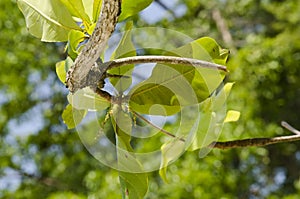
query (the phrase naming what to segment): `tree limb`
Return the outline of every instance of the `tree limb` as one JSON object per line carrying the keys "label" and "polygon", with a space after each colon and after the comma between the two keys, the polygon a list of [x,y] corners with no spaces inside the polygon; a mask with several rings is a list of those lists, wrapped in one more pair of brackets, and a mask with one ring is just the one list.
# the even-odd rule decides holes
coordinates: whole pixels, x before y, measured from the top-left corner
{"label": "tree limb", "polygon": [[76,59],[72,68],[68,71],[67,75],[66,84],[69,90],[73,93],[79,89],[88,86],[86,83],[87,78],[90,71],[95,64],[96,61],[105,48],[107,42],[115,28],[121,8],[121,0],[103,0],[102,4],[101,13],[98,20],[94,31],[91,37],[81,52]]}
{"label": "tree limb", "polygon": [[202,60],[193,59],[191,58],[187,58],[172,56],[160,56],[146,55],[144,56],[138,56],[128,57],[117,59],[105,63],[103,63],[108,65],[107,68],[109,69],[122,66],[125,65],[131,64],[152,63],[174,64],[178,64],[194,66],[198,66],[198,67],[214,69],[219,70],[226,72],[228,72],[226,66],[221,65]]}
{"label": "tree limb", "polygon": [[[298,141],[300,140],[300,132],[294,128],[286,122],[282,121],[282,126],[283,126],[292,132],[297,135],[283,136],[282,136],[271,138],[254,138],[238,140],[219,142],[213,142],[206,147],[208,148],[229,149],[242,147],[265,146],[273,144],[289,142]],[[144,121],[151,126],[159,130],[166,135],[171,137],[173,138],[177,138],[181,141],[183,142],[187,141],[183,138],[179,138],[173,134],[153,124],[141,115],[134,111],[133,112],[136,116]]]}

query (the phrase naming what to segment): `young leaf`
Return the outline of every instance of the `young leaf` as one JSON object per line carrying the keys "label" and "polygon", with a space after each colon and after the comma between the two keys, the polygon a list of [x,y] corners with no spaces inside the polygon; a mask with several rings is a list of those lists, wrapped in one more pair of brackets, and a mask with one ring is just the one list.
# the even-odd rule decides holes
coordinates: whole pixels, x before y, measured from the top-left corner
{"label": "young leaf", "polygon": [[229,122],[233,122],[238,121],[240,116],[240,112],[232,110],[229,110],[227,113],[226,117],[224,121],[224,123]]}
{"label": "young leaf", "polygon": [[67,59],[56,63],[56,73],[60,81],[64,84],[65,84],[67,71],[69,70],[69,69],[73,64],[73,60],[69,57],[67,57]]}
{"label": "young leaf", "polygon": [[75,30],[71,30],[69,33],[68,40],[68,55],[74,60],[75,60],[79,53],[78,51],[78,47],[81,42],[83,42],[86,36],[85,35],[82,31]]}
{"label": "young leaf", "polygon": [[27,27],[30,33],[36,37],[40,38],[42,41],[51,42],[59,42],[68,40],[68,35],[69,31],[74,29],[79,31],[80,29],[73,19],[70,13],[66,7],[58,0],[18,0],[17,2],[20,10],[21,10],[24,16],[26,21]]}
{"label": "young leaf", "polygon": [[80,18],[85,26],[87,28],[91,22],[89,17],[85,12],[85,11],[82,0],[60,0],[67,8],[73,17],[74,16]]}
{"label": "young leaf", "polygon": [[93,5],[93,22],[97,22],[97,21],[99,17],[99,15],[101,11],[102,4],[102,0],[94,0]]}
{"label": "young leaf", "polygon": [[147,7],[151,4],[153,0],[122,0],[122,10],[120,15],[118,19],[120,21],[122,21],[129,17],[134,15],[136,14]]}
{"label": "young leaf", "polygon": [[64,110],[62,114],[62,118],[64,123],[67,125],[68,129],[71,129],[76,127],[81,121],[85,116],[87,111],[85,110],[80,110],[73,108],[71,104],[68,104],[66,108]]}
{"label": "young leaf", "polygon": [[[126,24],[126,30],[123,34],[123,36],[121,40],[116,49],[112,55],[111,59],[113,60],[119,58],[127,57],[131,56],[135,56],[136,54],[135,46],[133,45],[131,35],[131,30],[133,25],[131,21]],[[130,64],[125,66],[117,68],[110,69],[108,72],[110,74],[118,75],[121,77],[119,78],[113,78],[115,77],[110,78],[110,81],[119,92],[123,92],[124,91],[131,85],[132,81],[131,74],[134,67],[134,64]],[[127,77],[122,77],[124,75]]]}

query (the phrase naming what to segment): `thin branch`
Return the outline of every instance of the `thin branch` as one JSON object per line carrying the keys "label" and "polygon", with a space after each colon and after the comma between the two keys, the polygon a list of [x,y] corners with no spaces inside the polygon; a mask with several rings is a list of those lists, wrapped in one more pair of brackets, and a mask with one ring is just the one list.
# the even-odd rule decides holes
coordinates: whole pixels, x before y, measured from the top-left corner
{"label": "thin branch", "polygon": [[76,59],[72,68],[68,71],[67,75],[66,84],[69,90],[73,93],[79,89],[87,86],[86,81],[89,73],[95,64],[96,61],[105,48],[107,42],[115,28],[121,9],[121,0],[103,0],[102,4],[101,13],[98,20],[94,31],[91,37],[81,52]]}
{"label": "thin branch", "polygon": [[137,56],[122,58],[107,62],[103,63],[108,65],[108,69],[119,67],[125,65],[131,64],[152,63],[175,64],[179,64],[207,68],[228,72],[226,66],[221,65],[202,60],[193,59],[191,58],[187,58],[172,56],[160,56],[146,55],[144,56]]}
{"label": "thin branch", "polygon": [[299,131],[287,123],[288,122],[282,121],[281,124],[282,126],[291,132],[297,135],[300,135],[300,131]]}
{"label": "thin branch", "polygon": [[[228,149],[244,147],[251,147],[256,146],[256,147],[269,145],[274,144],[289,142],[298,141],[300,140],[300,134],[298,134],[299,131],[294,128],[287,123],[283,121],[283,125],[288,126],[288,130],[293,129],[293,133],[295,131],[297,135],[286,136],[282,136],[271,138],[254,138],[238,140],[219,142],[213,142],[206,147],[210,148],[227,149]],[[146,122],[146,123],[159,130],[166,135],[174,138],[178,138],[178,137],[171,133],[153,124],[141,115],[134,111],[132,112],[139,118]],[[183,138],[179,138],[182,142],[183,142],[187,141]]]}
{"label": "thin branch", "polygon": [[229,149],[242,147],[265,146],[273,144],[282,143],[286,142],[299,141],[300,139],[300,135],[294,135],[290,136],[283,136],[271,138],[255,138],[239,140],[230,141],[220,142],[215,142],[211,143],[208,147],[210,148]]}
{"label": "thin branch", "polygon": [[144,121],[145,122],[156,129],[157,129],[161,132],[168,136],[172,137],[173,138],[177,138],[182,141],[185,142],[185,139],[181,138],[179,138],[173,134],[159,127],[152,123],[144,117],[136,112],[134,111],[132,111],[133,114]]}

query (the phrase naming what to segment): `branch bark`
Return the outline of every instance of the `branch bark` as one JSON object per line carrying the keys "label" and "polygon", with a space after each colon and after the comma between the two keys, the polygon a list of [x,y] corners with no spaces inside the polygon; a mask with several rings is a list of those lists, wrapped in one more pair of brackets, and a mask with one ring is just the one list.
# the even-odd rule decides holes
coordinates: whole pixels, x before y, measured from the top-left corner
{"label": "branch bark", "polygon": [[[297,130],[290,125],[286,122],[282,121],[281,125],[296,135],[284,136],[275,137],[271,138],[254,138],[238,140],[219,142],[213,142],[207,146],[205,147],[209,148],[228,149],[244,147],[251,147],[255,146],[257,147],[261,146],[265,146],[273,144],[289,142],[298,141],[300,140],[300,131]],[[155,125],[149,121],[141,115],[134,111],[133,110],[134,115],[141,119],[151,126],[159,130],[164,134],[170,137],[179,139],[180,141],[185,142],[187,141],[183,138],[179,138],[175,135]]]}
{"label": "branch bark", "polygon": [[199,60],[190,58],[186,58],[173,56],[155,56],[149,55],[151,56],[144,55],[146,56],[136,56],[117,59],[112,61],[106,62],[102,65],[107,65],[107,69],[110,69],[115,67],[119,67],[125,65],[131,64],[152,63],[174,64],[179,64],[192,66],[196,66],[204,68],[208,68],[212,69],[219,70],[226,72],[228,72],[226,66],[221,65],[209,62],[203,60]]}
{"label": "branch bark", "polygon": [[102,4],[101,13],[98,20],[94,31],[91,37],[81,52],[76,59],[72,68],[68,71],[67,75],[66,84],[70,92],[73,93],[79,89],[88,86],[86,82],[88,77],[89,73],[95,64],[96,61],[105,48],[107,42],[115,28],[121,8],[121,0],[103,0]]}

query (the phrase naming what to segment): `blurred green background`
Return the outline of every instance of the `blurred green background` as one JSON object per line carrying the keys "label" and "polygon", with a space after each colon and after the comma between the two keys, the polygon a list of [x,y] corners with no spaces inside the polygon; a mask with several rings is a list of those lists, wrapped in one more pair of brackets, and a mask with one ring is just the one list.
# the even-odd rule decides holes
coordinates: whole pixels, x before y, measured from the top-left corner
{"label": "blurred green background", "polygon": [[[121,198],[117,172],[97,162],[85,149],[75,131],[67,130],[61,119],[61,114],[66,104],[67,89],[59,81],[55,73],[55,63],[65,57],[62,44],[43,43],[28,34],[24,20],[14,0],[0,0],[0,113],[0,198]],[[300,0],[275,1],[267,0],[217,0],[211,1],[197,0],[161,0],[154,3],[133,20],[137,27],[157,26],[179,31],[195,39],[204,36],[214,37],[222,46],[231,49],[229,65],[230,73],[229,80],[236,82],[228,102],[228,108],[240,111],[242,116],[237,123],[226,124],[220,139],[224,141],[253,137],[270,137],[291,134],[280,127],[280,121],[284,120],[300,130]],[[214,149],[208,156],[199,159],[198,152],[188,152],[170,167],[168,174],[171,183],[166,184],[161,180],[157,172],[150,173],[150,186],[147,198],[286,198],[300,198],[300,142],[271,145],[267,147],[259,147],[225,150]]]}

